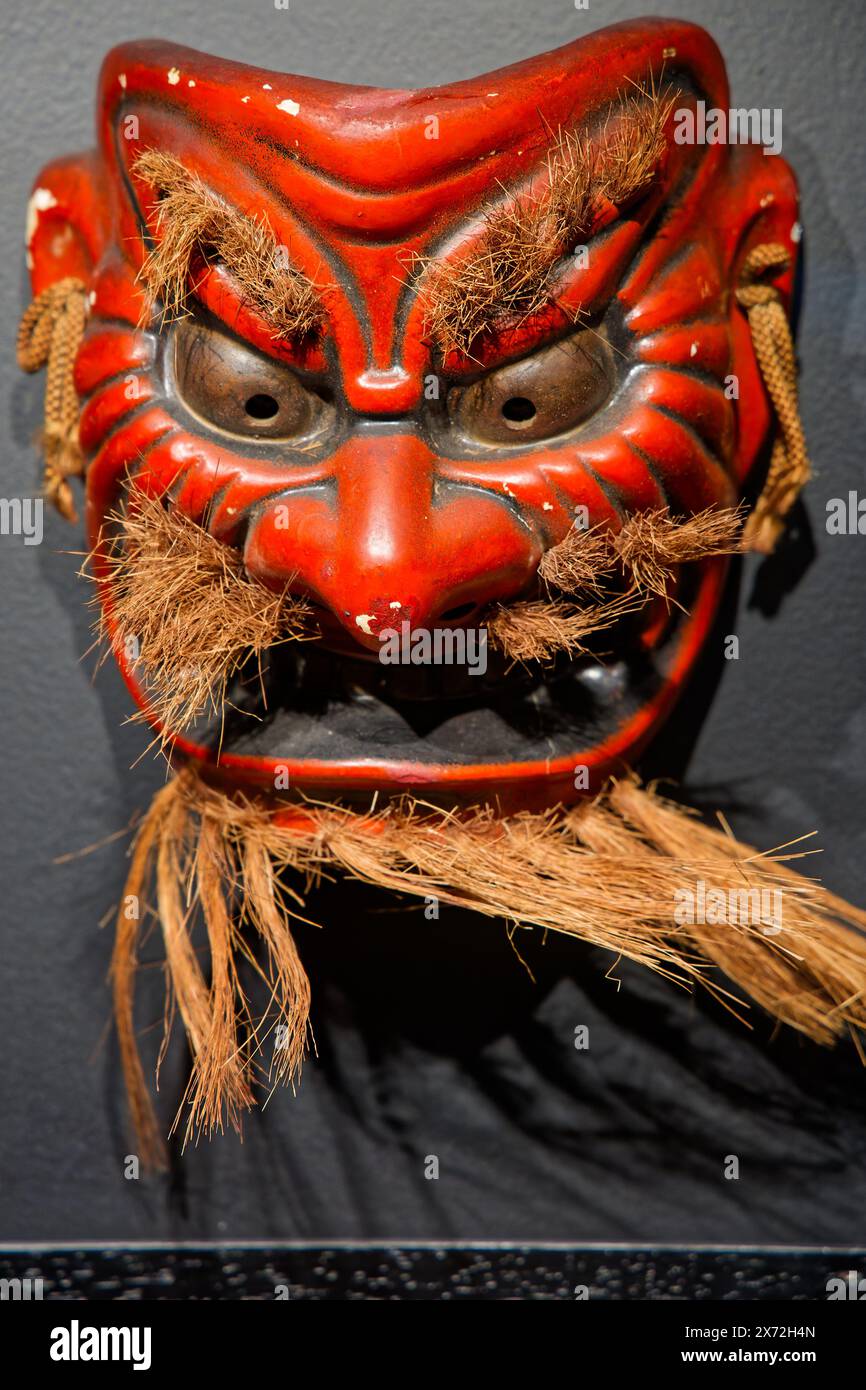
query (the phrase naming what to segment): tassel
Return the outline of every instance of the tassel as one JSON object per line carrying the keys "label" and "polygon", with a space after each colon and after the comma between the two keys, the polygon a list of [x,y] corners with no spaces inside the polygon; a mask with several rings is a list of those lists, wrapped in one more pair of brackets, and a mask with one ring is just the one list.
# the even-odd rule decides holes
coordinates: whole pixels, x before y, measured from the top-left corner
{"label": "tassel", "polygon": [[797,368],[789,323],[778,289],[761,278],[770,273],[777,275],[787,268],[791,256],[782,244],[766,243],[753,248],[746,259],[736,294],[738,302],[746,311],[760,373],[776,415],[778,429],[764,486],[744,530],[744,546],[764,554],[771,554],[783,532],[786,516],[812,474],[798,407]]}
{"label": "tassel", "polygon": [[17,340],[17,362],[22,371],[32,373],[47,365],[42,442],[44,457],[43,489],[47,497],[65,519],[73,523],[78,520],[69,478],[84,476],[84,463],[78,440],[79,406],[74,384],[74,364],[84,332],[87,314],[87,290],[82,280],[70,277],[46,287],[29,306],[22,317]]}

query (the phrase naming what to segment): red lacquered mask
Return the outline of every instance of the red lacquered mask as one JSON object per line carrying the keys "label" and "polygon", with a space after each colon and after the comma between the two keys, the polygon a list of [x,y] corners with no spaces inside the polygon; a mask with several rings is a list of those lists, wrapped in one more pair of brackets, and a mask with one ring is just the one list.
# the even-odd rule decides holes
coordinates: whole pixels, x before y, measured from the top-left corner
{"label": "red lacquered mask", "polygon": [[[654,20],[616,26],[548,55],[443,90],[392,92],[348,87],[240,66],[161,42],[124,45],[107,57],[100,80],[99,151],[54,163],[38,177],[27,220],[34,295],[18,343],[22,367],[46,365],[46,490],[71,514],[70,473],[86,475],[87,526],[106,629],[131,693],[179,764],[139,824],[117,922],[112,974],[121,1056],[142,1151],[156,1162],[163,1151],[136,1046],[132,989],[144,906],[153,900],[165,946],[171,1017],[182,1016],[194,1059],[183,1103],[187,1136],[240,1122],[259,1085],[296,1076],[306,1047],[311,991],[293,935],[305,887],[331,868],[387,890],[463,907],[518,928],[559,932],[731,1000],[730,982],[774,1018],[823,1044],[866,1029],[865,915],[778,862],[701,823],[626,772],[672,710],[712,628],[731,549],[770,549],[809,466],[797,415],[794,356],[786,316],[799,237],[794,179],[781,157],[719,135],[730,102],[723,62],[709,36],[689,24]],[[158,648],[179,680],[192,627],[212,638],[191,679],[228,642],[228,620],[198,629],[179,600],[203,579],[207,605],[228,589],[280,640],[243,643],[211,722],[170,717],[155,698]],[[578,585],[599,595],[595,639],[527,654],[513,633],[532,618],[581,625],[593,606],[572,602]],[[489,660],[453,664],[432,638],[492,634]],[[130,565],[150,578],[135,624],[122,620]],[[254,961],[244,929],[262,938],[249,997],[242,967]],[[736,543],[708,542],[726,516]],[[312,630],[288,633],[300,604]],[[212,968],[202,968],[199,931],[206,933]],[[764,469],[773,417],[780,427]]]}
{"label": "red lacquered mask", "polygon": [[[725,560],[692,566],[685,606],[653,605],[606,636],[602,652],[531,669],[492,658],[484,676],[446,667],[385,667],[377,660],[385,630],[477,627],[491,608],[532,595],[541,556],[565,537],[576,515],[615,532],[632,513],[667,507],[680,516],[738,501],[771,423],[744,312],[733,293],[750,248],[771,241],[795,249],[796,191],[787,164],[753,146],[676,143],[672,112],[696,105],[728,109],[728,86],[719,52],[704,31],[674,21],[620,24],[537,59],[452,87],[412,93],[350,87],[243,66],[156,41],[123,45],[106,58],[100,81],[98,153],[58,161],[40,174],[31,205],[29,251],[34,291],[73,275],[89,290],[88,324],[75,369],[91,544],[128,487],[171,495],[172,505],[241,555],[248,575],[307,597],[317,620],[317,640],[284,649],[268,666],[266,719],[231,718],[222,731],[220,769],[233,780],[271,786],[280,767],[298,792],[331,797],[410,788],[450,804],[494,798],[502,805],[537,806],[574,798],[577,765],[599,777],[635,757],[669,713],[702,647],[717,607]],[[627,105],[663,91],[668,102],[660,151],[638,187],[597,199],[583,238],[528,267],[529,295],[460,319],[460,266],[477,271],[492,221],[536,204],[556,174],[564,138],[609,147]],[[140,174],[146,151],[168,156],[222,204],[267,226],[312,306],[302,331],[280,333],[229,265],[200,245],[188,268],[186,316],[167,322],[158,303],[142,328],[142,268],[160,237],[159,188]],[[177,741],[185,752],[214,763],[217,737],[204,730]],[[133,696],[147,706],[135,668],[117,653]],[[791,265],[773,283],[787,297]]]}

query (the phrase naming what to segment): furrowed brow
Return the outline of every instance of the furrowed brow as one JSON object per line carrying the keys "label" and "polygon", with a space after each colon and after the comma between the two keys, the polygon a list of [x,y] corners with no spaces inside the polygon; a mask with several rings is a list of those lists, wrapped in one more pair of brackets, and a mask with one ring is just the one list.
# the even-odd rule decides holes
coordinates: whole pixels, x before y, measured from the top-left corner
{"label": "furrowed brow", "polygon": [[452,352],[471,357],[474,343],[501,324],[517,325],[542,311],[550,301],[551,282],[559,260],[590,234],[602,209],[610,204],[619,211],[655,182],[666,147],[664,129],[675,98],[652,87],[621,97],[598,142],[560,129],[547,156],[547,184],[537,196],[526,196],[484,211],[485,226],[471,254],[456,263],[418,256],[412,266],[413,279],[424,304],[427,330],[445,358]]}
{"label": "furrowed brow", "polygon": [[273,329],[275,338],[299,340],[319,333],[325,324],[321,287],[300,270],[284,263],[284,249],[278,243],[265,216],[248,217],[215,195],[196,174],[190,172],[176,157],[153,148],[141,152],[131,170],[160,194],[155,223],[155,244],[138,274],[148,296],[141,316],[142,324],[149,322],[156,300],[163,304],[163,322],[187,313],[191,259],[198,253],[205,261],[220,260],[238,282],[248,302]]}

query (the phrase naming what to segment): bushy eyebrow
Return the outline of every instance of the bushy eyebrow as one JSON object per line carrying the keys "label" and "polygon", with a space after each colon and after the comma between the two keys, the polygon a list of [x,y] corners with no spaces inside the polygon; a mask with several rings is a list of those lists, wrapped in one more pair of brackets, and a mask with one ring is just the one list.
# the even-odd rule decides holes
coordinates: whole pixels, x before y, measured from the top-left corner
{"label": "bushy eyebrow", "polygon": [[470,357],[477,340],[500,324],[519,324],[541,311],[550,301],[551,281],[559,260],[590,234],[602,207],[611,203],[618,211],[655,181],[666,147],[665,126],[675,99],[652,86],[620,97],[597,142],[568,130],[557,131],[547,157],[547,183],[537,196],[527,195],[484,209],[485,227],[470,255],[455,262],[420,256],[412,261],[412,277],[424,305],[427,331],[445,358],[453,351]]}
{"label": "bushy eyebrow", "polygon": [[148,295],[141,319],[148,322],[157,301],[162,303],[164,320],[179,317],[187,311],[190,266],[196,253],[208,261],[222,261],[241,288],[248,302],[272,328],[276,338],[300,340],[320,332],[325,320],[323,289],[306,274],[289,264],[264,214],[254,218],[243,214],[212,192],[197,174],[189,171],[175,156],[156,149],[146,149],[136,158],[131,171],[159,193],[154,230],[155,243],[138,275]]}

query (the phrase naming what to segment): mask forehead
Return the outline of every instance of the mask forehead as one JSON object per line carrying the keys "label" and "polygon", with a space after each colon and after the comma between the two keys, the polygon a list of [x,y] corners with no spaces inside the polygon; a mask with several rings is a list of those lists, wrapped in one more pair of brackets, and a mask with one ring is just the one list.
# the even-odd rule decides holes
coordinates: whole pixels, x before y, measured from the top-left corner
{"label": "mask forehead", "polygon": [[[223,61],[166,43],[136,43],[112,51],[103,67],[100,103],[103,147],[109,167],[115,169],[125,243],[130,255],[144,255],[132,166],[140,149],[153,146],[173,154],[242,212],[265,212],[277,237],[301,268],[331,282],[330,321],[353,406],[374,412],[408,409],[417,402],[426,352],[422,320],[413,314],[407,267],[414,255],[426,255],[462,235],[505,188],[520,186],[543,166],[555,130],[597,125],[618,97],[663,71],[716,102],[728,100],[719,52],[706,34],[687,25],[649,21],[613,27],[547,55],[452,86],[416,91],[387,91],[346,86]],[[715,165],[722,161],[718,147],[701,155]]]}
{"label": "mask forehead", "polygon": [[[674,21],[648,20],[611,27],[547,54],[450,86],[406,91],[349,86],[230,62],[159,40],[120,45],[106,57],[99,81],[103,147],[109,159],[116,151],[117,124],[125,110],[144,118],[150,107],[161,109],[267,172],[287,198],[298,197],[304,184],[293,181],[299,172],[321,177],[331,187],[331,201],[322,194],[318,214],[349,235],[360,239],[394,221],[393,237],[401,236],[387,196],[401,190],[425,199],[424,223],[444,213],[438,191],[444,183],[462,195],[515,171],[532,146],[546,143],[545,128],[586,122],[631,83],[641,84],[652,70],[656,75],[682,73],[714,104],[727,101],[727,83],[719,51],[705,30]],[[358,229],[352,195],[372,195],[363,207],[371,222]],[[379,224],[374,209],[377,196],[384,195]],[[439,120],[439,136],[430,133],[430,117]]]}

